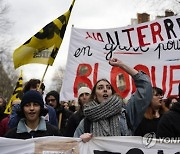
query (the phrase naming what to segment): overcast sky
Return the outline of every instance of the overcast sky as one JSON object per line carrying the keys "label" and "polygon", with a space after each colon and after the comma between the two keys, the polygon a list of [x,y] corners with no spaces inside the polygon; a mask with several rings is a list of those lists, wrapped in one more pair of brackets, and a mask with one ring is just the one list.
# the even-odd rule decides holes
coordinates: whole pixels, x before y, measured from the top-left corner
{"label": "overcast sky", "polygon": [[[151,18],[153,19],[155,15],[163,15],[165,9],[170,9],[176,12],[180,11],[180,3],[178,6],[176,0],[76,0],[69,22],[64,39],[58,54],[52,67],[49,68],[47,74],[45,78],[45,83],[47,82],[49,85],[48,81],[56,67],[62,66],[64,67],[66,63],[67,56],[69,44],[69,40],[70,32],[72,24],[76,27],[81,28],[94,28],[98,29],[101,28],[110,28],[121,27],[129,25],[131,21],[131,18],[136,18],[137,11],[139,13],[146,12],[152,14]],[[8,17],[13,23],[13,25],[10,30],[14,39],[14,50],[21,45],[36,33],[47,24],[68,10],[72,0],[4,0],[10,7]],[[16,70],[23,70],[25,75],[27,79],[34,78],[41,78],[47,65],[35,64],[29,64],[31,65],[26,65],[19,68]],[[11,52],[13,53],[13,49]]]}

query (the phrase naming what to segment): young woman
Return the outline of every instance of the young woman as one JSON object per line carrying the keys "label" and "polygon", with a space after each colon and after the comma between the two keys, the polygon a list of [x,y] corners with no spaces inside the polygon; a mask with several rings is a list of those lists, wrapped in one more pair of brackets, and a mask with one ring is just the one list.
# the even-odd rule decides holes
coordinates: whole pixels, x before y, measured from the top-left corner
{"label": "young woman", "polygon": [[112,86],[108,80],[104,79],[99,80],[94,86],[90,98],[91,101],[84,107],[84,112],[85,118],[81,121],[74,134],[74,137],[79,137],[85,142],[89,141],[93,136],[123,136],[132,135],[142,119],[146,109],[148,106],[152,98],[152,88],[150,80],[148,76],[142,72],[138,72],[138,71],[128,66],[121,61],[116,58],[109,59],[109,64],[120,68],[126,72],[131,75],[134,80],[136,87],[136,91],[131,97],[126,105],[125,105],[120,97],[116,95],[114,90]]}
{"label": "young woman", "polygon": [[164,94],[163,90],[157,87],[153,87],[153,97],[151,101],[150,100],[150,104],[146,110],[143,120],[142,120],[137,129],[135,132],[135,136],[143,136],[148,133],[152,133],[152,132],[156,134],[159,121],[160,121],[161,115],[162,115],[164,111],[162,107],[162,101]]}

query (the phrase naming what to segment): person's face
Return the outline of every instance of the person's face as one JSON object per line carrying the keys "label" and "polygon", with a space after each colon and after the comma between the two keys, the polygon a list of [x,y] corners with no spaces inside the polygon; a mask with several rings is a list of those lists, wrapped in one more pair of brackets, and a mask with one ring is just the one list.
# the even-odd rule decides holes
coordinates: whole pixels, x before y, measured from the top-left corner
{"label": "person's face", "polygon": [[79,99],[82,105],[86,104],[87,103],[88,103],[90,96],[90,94],[88,93],[82,93],[79,97]]}
{"label": "person's face", "polygon": [[41,95],[43,95],[43,92],[41,88],[39,88],[40,84],[38,84],[37,83],[36,88],[34,88],[30,87],[30,90],[35,90],[39,92],[40,92]]}
{"label": "person's face", "polygon": [[152,108],[157,109],[159,109],[160,108],[162,104],[161,104],[163,96],[164,95],[157,94],[156,91],[153,95],[153,97],[151,103]]}
{"label": "person's face", "polygon": [[55,97],[51,95],[47,97],[47,104],[53,107],[54,108],[58,107],[57,106],[57,102],[58,103],[55,98]]}
{"label": "person's face", "polygon": [[4,99],[0,98],[0,106],[3,106],[3,100]]}
{"label": "person's face", "polygon": [[30,122],[33,122],[39,119],[40,115],[40,105],[38,103],[30,102],[31,103],[27,103],[23,108],[26,120]]}
{"label": "person's face", "polygon": [[69,108],[69,107],[68,103],[65,103],[63,104],[64,108],[68,110]]}
{"label": "person's face", "polygon": [[97,83],[95,91],[95,98],[93,99],[97,99],[99,103],[106,101],[112,96],[112,91],[111,86],[108,82],[104,81],[99,81],[101,82]]}
{"label": "person's face", "polygon": [[170,105],[169,103],[169,108],[171,108],[173,104],[178,102],[177,99],[173,98],[171,101]]}
{"label": "person's face", "polygon": [[15,100],[12,102],[12,106],[17,105],[15,104],[20,104],[21,102],[21,100]]}

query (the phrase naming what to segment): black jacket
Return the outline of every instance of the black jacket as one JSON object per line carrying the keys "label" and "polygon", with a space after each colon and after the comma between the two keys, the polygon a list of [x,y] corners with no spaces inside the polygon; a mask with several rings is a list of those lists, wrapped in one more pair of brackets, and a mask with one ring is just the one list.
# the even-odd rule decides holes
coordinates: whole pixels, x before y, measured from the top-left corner
{"label": "black jacket", "polygon": [[81,120],[85,117],[84,116],[82,109],[79,109],[79,110],[71,115],[67,123],[66,129],[64,135],[64,136],[69,137],[73,137],[74,135],[74,133]]}
{"label": "black jacket", "polygon": [[156,135],[158,124],[159,122],[161,117],[152,119],[148,119],[144,117],[139,125],[136,130],[134,134],[134,136],[142,136],[142,138],[145,134],[154,132]]}
{"label": "black jacket", "polygon": [[180,102],[176,102],[178,103],[173,104],[172,108],[167,112],[165,113],[164,114],[161,119],[158,126],[157,133],[157,137],[180,137],[180,121],[179,123],[180,117]]}
{"label": "black jacket", "polygon": [[61,125],[60,131],[63,136],[64,136],[64,134],[66,130],[66,128],[67,122],[70,117],[70,116],[74,113],[70,111],[65,109],[62,107],[54,110],[56,110],[56,113],[58,121],[59,123],[59,115],[62,114]]}
{"label": "black jacket", "polygon": [[16,130],[17,132],[17,127],[14,128],[9,130],[5,135],[4,137],[8,138],[21,139],[26,139],[39,137],[48,136],[61,136],[60,132],[59,132],[58,128],[46,122],[46,126],[47,130],[45,131],[39,131],[41,130],[34,131],[31,133],[26,132],[24,133],[17,133]]}

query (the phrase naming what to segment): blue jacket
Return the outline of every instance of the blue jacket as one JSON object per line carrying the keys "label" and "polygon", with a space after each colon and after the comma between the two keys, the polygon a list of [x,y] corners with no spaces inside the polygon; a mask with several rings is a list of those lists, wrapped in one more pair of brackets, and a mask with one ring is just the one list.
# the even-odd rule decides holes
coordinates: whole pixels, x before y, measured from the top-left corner
{"label": "blue jacket", "polygon": [[[122,107],[124,108],[119,116],[120,122],[120,126],[122,134],[122,135],[126,136],[128,135],[132,135],[138,126],[142,119],[146,110],[150,103],[153,95],[151,82],[148,76],[144,73],[140,71],[135,75],[132,77],[134,80],[136,86],[136,90],[134,94],[132,95],[128,101],[128,103],[124,106]],[[80,123],[76,130],[74,134],[74,137],[80,137],[80,135],[84,133],[84,118]],[[128,121],[129,121],[132,127],[130,128],[128,127],[127,122]],[[129,118],[129,120],[127,120],[125,115],[124,112],[124,110]]]}

